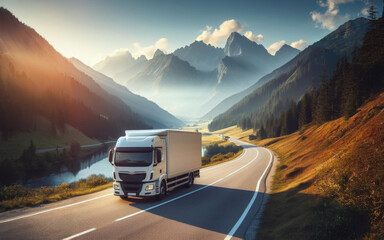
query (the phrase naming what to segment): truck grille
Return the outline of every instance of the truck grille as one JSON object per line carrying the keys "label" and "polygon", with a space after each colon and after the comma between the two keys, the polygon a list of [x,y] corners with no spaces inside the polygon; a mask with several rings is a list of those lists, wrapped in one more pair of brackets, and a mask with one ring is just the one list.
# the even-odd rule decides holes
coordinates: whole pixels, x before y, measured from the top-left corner
{"label": "truck grille", "polygon": [[119,175],[120,179],[124,182],[131,183],[138,183],[142,182],[145,178],[146,177],[146,173],[131,174],[123,173],[119,173]]}
{"label": "truck grille", "polygon": [[140,192],[142,187],[142,183],[120,183],[121,186],[124,193],[124,194],[131,193],[138,193]]}

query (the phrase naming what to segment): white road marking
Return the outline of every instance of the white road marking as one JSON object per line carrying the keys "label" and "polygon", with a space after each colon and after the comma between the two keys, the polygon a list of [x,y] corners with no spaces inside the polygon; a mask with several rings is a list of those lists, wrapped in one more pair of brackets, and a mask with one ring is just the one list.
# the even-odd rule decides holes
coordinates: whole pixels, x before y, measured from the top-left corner
{"label": "white road marking", "polygon": [[63,239],[64,240],[70,240],[72,239],[88,233],[93,231],[97,229],[96,228],[92,228],[92,229],[87,230],[77,234],[71,236]]}
{"label": "white road marking", "polygon": [[86,200],[71,204],[63,206],[45,210],[39,212],[23,215],[7,219],[1,220],[0,219],[0,224],[9,222],[25,218],[30,217],[41,214],[57,210],[70,207],[77,205],[95,200],[109,196],[113,195],[113,193],[108,194],[104,195],[101,196]]}
{"label": "white road marking", "polygon": [[211,186],[217,183],[238,172],[246,167],[252,163],[256,160],[259,154],[259,152],[257,149],[257,154],[255,158],[251,161],[245,165],[222,178],[219,178],[221,179],[215,181],[208,185],[206,185],[193,191],[192,191],[180,196],[167,201],[153,206],[145,209],[126,216],[120,218],[115,220],[115,222],[123,220],[137,215],[145,212],[159,207],[177,200],[192,194],[202,190]]}
{"label": "white road marking", "polygon": [[270,151],[270,150],[267,149],[270,154],[270,160],[268,165],[260,178],[257,183],[256,189],[252,198],[241,216],[228,234],[224,240],[230,240],[233,236],[241,224],[244,220],[257,197],[260,185],[261,182],[264,177],[264,176],[269,168],[273,158],[273,156]]}

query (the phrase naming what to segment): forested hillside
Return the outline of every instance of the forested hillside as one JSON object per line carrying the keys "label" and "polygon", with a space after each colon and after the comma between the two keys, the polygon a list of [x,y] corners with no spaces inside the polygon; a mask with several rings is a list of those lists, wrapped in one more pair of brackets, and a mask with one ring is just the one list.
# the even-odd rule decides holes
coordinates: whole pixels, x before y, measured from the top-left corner
{"label": "forested hillside", "polygon": [[289,134],[299,129],[304,125],[313,121],[320,124],[343,116],[346,118],[350,118],[363,103],[384,90],[384,18],[375,21],[371,21],[368,31],[364,38],[363,43],[359,50],[355,51],[350,62],[346,57],[339,60],[333,75],[329,80],[324,73],[321,78],[321,84],[317,90],[309,92],[297,103],[291,102],[288,110],[279,115],[271,115],[266,121],[258,122],[251,118],[243,118],[238,125],[245,129],[253,128],[256,130],[260,128],[260,137],[262,138],[279,136]]}

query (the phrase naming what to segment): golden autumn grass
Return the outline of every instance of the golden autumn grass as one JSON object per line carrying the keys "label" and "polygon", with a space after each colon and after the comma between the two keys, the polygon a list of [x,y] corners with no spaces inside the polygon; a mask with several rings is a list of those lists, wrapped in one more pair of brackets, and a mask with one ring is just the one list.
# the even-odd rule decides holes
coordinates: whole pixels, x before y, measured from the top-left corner
{"label": "golden autumn grass", "polygon": [[92,175],[86,179],[75,182],[70,184],[66,183],[62,183],[61,185],[53,187],[44,187],[32,189],[28,189],[20,185],[16,185],[3,187],[2,191],[0,193],[0,212],[6,211],[12,209],[38,205],[40,204],[54,202],[73,197],[87,194],[103,190],[107,188],[112,187],[112,179],[107,179],[101,176]]}
{"label": "golden autumn grass", "polygon": [[[381,239],[384,235],[384,93],[361,107],[355,115],[348,119],[341,118],[321,125],[309,125],[299,131],[287,136],[259,141],[252,141],[253,144],[268,147],[277,153],[280,157],[280,162],[273,180],[272,192],[270,196],[264,212],[258,235],[259,239]],[[245,135],[241,140],[248,141]]]}
{"label": "golden autumn grass", "polygon": [[253,130],[252,129],[244,131],[240,128],[236,126],[232,126],[227,128],[219,130],[218,130],[212,133],[219,134],[221,134],[225,136],[237,137],[241,139],[246,138],[248,138],[248,136],[254,134]]}
{"label": "golden autumn grass", "polygon": [[222,139],[222,138],[215,135],[202,135],[202,144],[203,146],[207,146],[217,144],[224,144],[222,143],[227,142]]}

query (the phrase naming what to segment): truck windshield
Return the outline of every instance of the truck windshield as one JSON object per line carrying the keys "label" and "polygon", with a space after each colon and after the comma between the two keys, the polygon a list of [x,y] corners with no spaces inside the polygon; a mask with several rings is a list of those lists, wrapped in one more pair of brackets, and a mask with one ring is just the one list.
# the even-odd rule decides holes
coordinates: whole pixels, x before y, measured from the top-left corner
{"label": "truck windshield", "polygon": [[117,151],[115,157],[115,165],[118,166],[148,166],[152,163],[153,153],[152,151],[138,152],[121,152]]}

